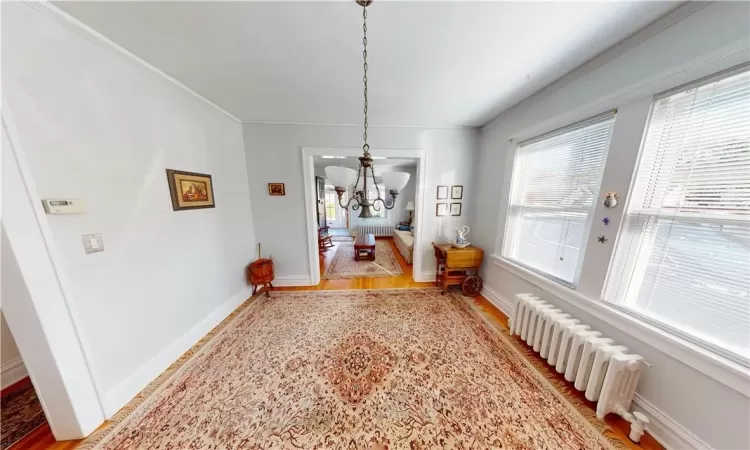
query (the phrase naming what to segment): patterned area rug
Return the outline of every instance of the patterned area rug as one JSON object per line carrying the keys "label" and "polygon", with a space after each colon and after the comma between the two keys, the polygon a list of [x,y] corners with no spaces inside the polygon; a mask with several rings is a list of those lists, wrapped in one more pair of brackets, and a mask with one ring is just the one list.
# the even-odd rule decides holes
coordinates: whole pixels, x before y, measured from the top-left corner
{"label": "patterned area rug", "polygon": [[96,433],[78,448],[131,449],[367,449],[377,442],[391,449],[473,448],[534,449],[608,449],[624,447],[580,400],[562,394],[521,354],[521,345],[487,326],[467,299],[453,294],[442,296],[433,288],[366,291],[286,291],[256,298],[245,304],[142,394],[135,402],[112,419],[116,425]]}
{"label": "patterned area rug", "polygon": [[331,240],[335,242],[353,242],[355,238],[351,236],[339,235],[333,235],[332,237],[331,235]]}
{"label": "patterned area rug", "polygon": [[6,449],[39,426],[46,422],[46,418],[33,386],[29,379],[19,382],[18,386],[11,387],[12,391],[5,395],[0,399],[0,449]]}
{"label": "patterned area rug", "polygon": [[323,278],[328,279],[336,279],[362,277],[386,277],[404,274],[391,248],[389,242],[381,240],[376,240],[375,255],[375,261],[354,261],[354,245],[346,243],[339,244],[333,259],[331,263],[324,274]]}

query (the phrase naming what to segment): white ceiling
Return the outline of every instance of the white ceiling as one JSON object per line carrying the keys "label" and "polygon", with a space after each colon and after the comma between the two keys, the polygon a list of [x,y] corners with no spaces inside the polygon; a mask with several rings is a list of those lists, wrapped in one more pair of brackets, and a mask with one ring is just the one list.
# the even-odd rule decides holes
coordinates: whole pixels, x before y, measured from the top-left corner
{"label": "white ceiling", "polygon": [[[376,1],[368,10],[370,124],[405,126],[479,126],[679,5],[674,2],[586,2],[574,3],[394,2]],[[158,2],[64,1],[56,5],[244,121],[344,124],[362,123],[362,10],[353,2]]]}

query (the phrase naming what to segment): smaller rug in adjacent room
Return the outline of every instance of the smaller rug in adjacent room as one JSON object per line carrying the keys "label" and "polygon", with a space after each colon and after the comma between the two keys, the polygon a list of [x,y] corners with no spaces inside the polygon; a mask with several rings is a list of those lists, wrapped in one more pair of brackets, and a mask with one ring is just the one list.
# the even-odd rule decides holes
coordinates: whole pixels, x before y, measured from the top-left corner
{"label": "smaller rug in adjacent room", "polygon": [[34,388],[29,379],[27,378],[8,389],[8,393],[4,394],[0,400],[0,449],[6,449],[39,426],[47,421]]}
{"label": "smaller rug in adjacent room", "polygon": [[353,242],[355,238],[351,236],[345,235],[331,235],[331,240],[335,242]]}
{"label": "smaller rug in adjacent room", "polygon": [[326,279],[337,279],[363,277],[382,277],[397,276],[404,273],[390,245],[387,241],[377,240],[375,250],[375,261],[354,261],[354,248],[353,243],[342,243],[338,245],[333,260],[323,276]]}

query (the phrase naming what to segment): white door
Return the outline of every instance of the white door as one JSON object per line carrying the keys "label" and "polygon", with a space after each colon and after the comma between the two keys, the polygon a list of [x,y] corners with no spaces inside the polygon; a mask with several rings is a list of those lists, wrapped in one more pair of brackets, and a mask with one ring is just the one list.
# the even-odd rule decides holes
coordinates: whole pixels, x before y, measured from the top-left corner
{"label": "white door", "polygon": [[[337,195],[335,191],[326,189],[325,197],[326,219],[328,227],[335,228],[345,228],[346,224],[345,211],[339,204]],[[342,199],[345,203],[347,199],[345,193]]]}

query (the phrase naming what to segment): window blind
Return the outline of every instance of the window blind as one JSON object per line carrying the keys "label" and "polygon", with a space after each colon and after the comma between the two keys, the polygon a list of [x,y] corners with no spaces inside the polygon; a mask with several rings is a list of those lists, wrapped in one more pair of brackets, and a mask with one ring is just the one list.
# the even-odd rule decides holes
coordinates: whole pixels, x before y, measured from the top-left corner
{"label": "window blind", "polygon": [[745,68],[658,98],[654,103],[623,224],[605,292],[605,299],[651,319],[659,325],[720,353],[744,363],[750,360],[750,71]]}
{"label": "window blind", "polygon": [[503,250],[504,257],[564,284],[573,286],[577,284],[582,259],[601,180],[608,147],[614,125],[616,112],[612,111],[519,144],[516,152],[510,201]]}

